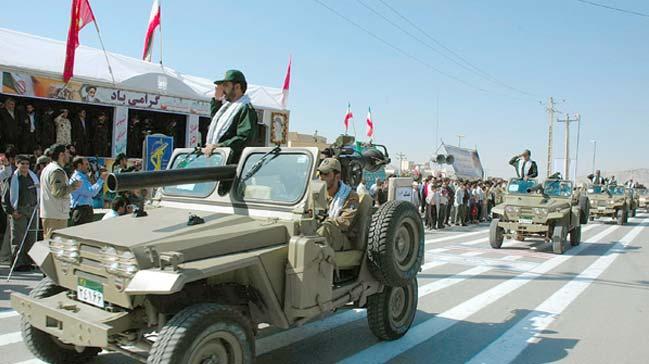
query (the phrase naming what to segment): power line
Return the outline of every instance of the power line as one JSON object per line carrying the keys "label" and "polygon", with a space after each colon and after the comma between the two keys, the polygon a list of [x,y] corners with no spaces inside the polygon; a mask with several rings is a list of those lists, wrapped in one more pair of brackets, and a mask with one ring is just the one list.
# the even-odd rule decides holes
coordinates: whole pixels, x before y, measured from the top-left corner
{"label": "power line", "polygon": [[[537,97],[538,96],[531,93],[509,85],[497,79],[473,64],[445,45],[433,37],[428,33],[385,1],[383,0],[379,0],[382,4],[393,12],[436,44],[454,56],[467,66],[471,68],[470,69],[484,78],[499,85],[527,96]],[[451,59],[456,64],[461,65],[458,62],[444,55],[447,59]],[[424,44],[430,48],[434,49],[426,43]],[[406,33],[410,34],[399,27],[397,27]],[[463,68],[468,69],[467,67],[463,66]],[[362,3],[360,0],[356,0],[358,1]],[[386,20],[385,17],[381,16]],[[436,52],[441,53],[436,50]]]}
{"label": "power line", "polygon": [[483,92],[487,92],[487,90],[473,84],[453,75],[443,71],[437,68],[391,43],[362,26],[319,0],[312,0],[333,13],[380,42],[399,53],[425,66],[438,73],[463,84],[467,86]]}
{"label": "power line", "polygon": [[633,15],[649,18],[649,14],[630,10],[628,10],[607,5],[590,1],[586,0],[575,0],[582,3],[590,5],[607,9],[620,12],[623,13]]}

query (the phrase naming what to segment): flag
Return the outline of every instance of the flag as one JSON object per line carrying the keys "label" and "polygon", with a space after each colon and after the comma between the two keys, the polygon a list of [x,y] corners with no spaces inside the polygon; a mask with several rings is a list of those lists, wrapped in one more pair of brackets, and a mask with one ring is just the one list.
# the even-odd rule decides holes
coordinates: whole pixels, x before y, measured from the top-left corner
{"label": "flag", "polygon": [[352,111],[351,110],[351,106],[349,102],[348,105],[347,111],[345,115],[344,121],[345,127],[346,134],[349,126],[349,122],[353,117]]}
{"label": "flag", "polygon": [[142,59],[150,62],[151,58],[153,42],[154,34],[155,30],[161,26],[160,20],[161,14],[161,10],[159,0],[154,0],[151,11],[148,25],[147,30],[145,36],[144,46]]}
{"label": "flag", "polygon": [[290,83],[291,67],[292,60],[290,56],[286,75],[285,76],[282,92],[281,105],[283,109],[286,109],[287,107],[288,96]]}
{"label": "flag", "polygon": [[371,108],[368,107],[368,112],[366,121],[367,125],[367,136],[371,139],[374,135],[374,126],[371,117]]}
{"label": "flag", "polygon": [[95,21],[95,18],[89,3],[89,0],[73,0],[72,3],[70,28],[69,29],[66,47],[66,55],[63,76],[64,82],[67,82],[73,76],[74,62],[76,49],[79,44],[79,32],[83,27],[91,22]]}

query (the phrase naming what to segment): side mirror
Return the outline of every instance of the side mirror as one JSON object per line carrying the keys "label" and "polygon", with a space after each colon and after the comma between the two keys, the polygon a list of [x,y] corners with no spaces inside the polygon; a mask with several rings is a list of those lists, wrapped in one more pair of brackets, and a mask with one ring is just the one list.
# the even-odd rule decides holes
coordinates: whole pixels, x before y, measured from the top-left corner
{"label": "side mirror", "polygon": [[307,204],[307,208],[313,212],[313,216],[317,217],[326,215],[328,207],[327,198],[327,193],[326,182],[318,180],[313,180],[310,184],[308,197]]}

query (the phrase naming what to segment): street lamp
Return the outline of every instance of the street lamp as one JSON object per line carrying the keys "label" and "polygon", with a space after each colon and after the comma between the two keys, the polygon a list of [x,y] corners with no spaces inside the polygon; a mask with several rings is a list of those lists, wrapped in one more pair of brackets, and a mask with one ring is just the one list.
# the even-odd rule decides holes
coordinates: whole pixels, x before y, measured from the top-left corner
{"label": "street lamp", "polygon": [[596,157],[597,141],[595,140],[590,140],[591,144],[592,142],[594,146],[593,150],[592,167],[592,172],[594,175],[595,171],[595,163]]}

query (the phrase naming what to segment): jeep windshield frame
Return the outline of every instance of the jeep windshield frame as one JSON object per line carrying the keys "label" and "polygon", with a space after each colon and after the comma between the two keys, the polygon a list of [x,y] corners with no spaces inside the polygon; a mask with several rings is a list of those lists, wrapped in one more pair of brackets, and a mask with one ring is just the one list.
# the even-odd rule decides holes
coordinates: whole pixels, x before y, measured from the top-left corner
{"label": "jeep windshield frame", "polygon": [[573,185],[571,181],[561,180],[546,180],[543,185],[543,190],[546,195],[555,198],[555,197],[562,198],[571,198],[573,194]]}
{"label": "jeep windshield frame", "polygon": [[626,191],[626,188],[623,186],[617,186],[615,187],[609,187],[608,189],[612,195],[617,196],[625,195]]}
{"label": "jeep windshield frame", "polygon": [[507,186],[507,193],[511,194],[522,195],[526,195],[530,194],[526,191],[530,188],[534,187],[537,183],[535,179],[530,179],[526,180],[519,178],[511,178]]}
{"label": "jeep windshield frame", "polygon": [[[215,150],[211,156],[207,157],[203,154],[199,154],[192,152],[182,152],[175,155],[169,164],[169,169],[185,169],[221,166],[225,165],[226,156],[222,151]],[[162,188],[164,194],[168,196],[174,196],[198,198],[205,198],[211,195],[216,188],[218,181],[209,182],[194,183],[172,186],[166,186]]]}
{"label": "jeep windshield frame", "polygon": [[238,176],[246,176],[256,164],[258,169],[248,179],[237,178],[232,190],[233,197],[238,201],[246,203],[252,203],[271,204],[285,206],[292,206],[303,200],[308,188],[309,183],[312,178],[314,160],[312,155],[306,151],[289,149],[279,151],[270,155],[272,157],[266,159],[260,167],[258,163],[267,153],[263,151],[256,151],[249,154],[240,163],[241,170]]}

